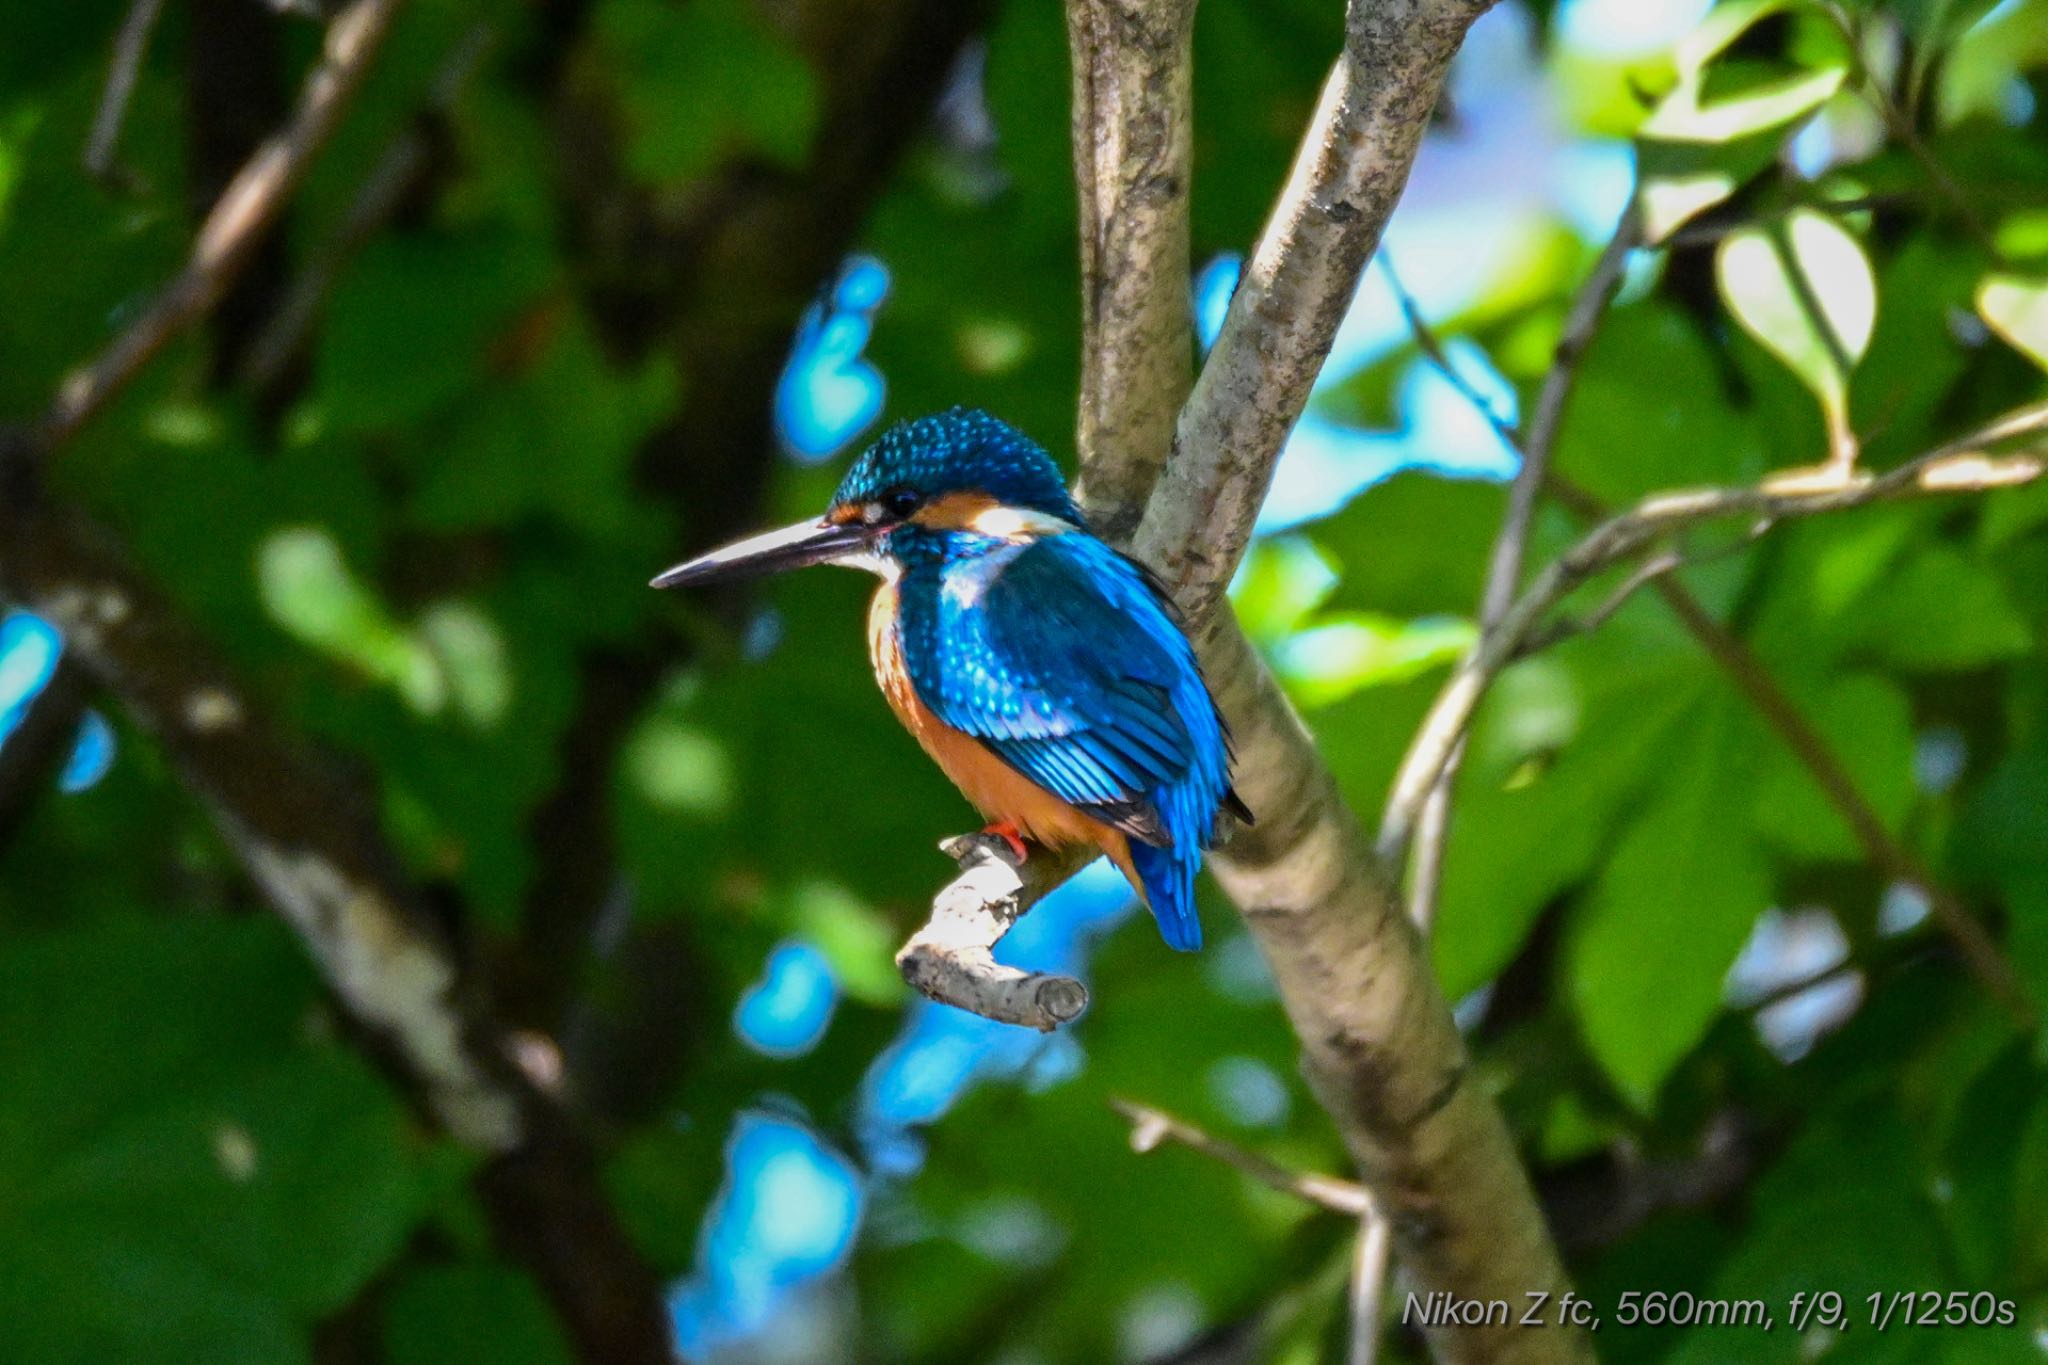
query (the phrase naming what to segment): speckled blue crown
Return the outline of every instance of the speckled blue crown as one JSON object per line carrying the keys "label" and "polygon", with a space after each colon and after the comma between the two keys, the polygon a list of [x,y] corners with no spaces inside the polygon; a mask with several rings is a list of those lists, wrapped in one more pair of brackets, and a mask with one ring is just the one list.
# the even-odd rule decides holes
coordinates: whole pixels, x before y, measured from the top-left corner
{"label": "speckled blue crown", "polygon": [[1082,516],[1071,498],[1059,468],[1044,449],[1018,429],[979,409],[955,408],[945,412],[899,423],[886,430],[853,464],[834,495],[835,506],[871,501],[887,489],[906,484],[929,498],[957,492],[984,491],[1002,505],[1045,513],[1081,526]]}

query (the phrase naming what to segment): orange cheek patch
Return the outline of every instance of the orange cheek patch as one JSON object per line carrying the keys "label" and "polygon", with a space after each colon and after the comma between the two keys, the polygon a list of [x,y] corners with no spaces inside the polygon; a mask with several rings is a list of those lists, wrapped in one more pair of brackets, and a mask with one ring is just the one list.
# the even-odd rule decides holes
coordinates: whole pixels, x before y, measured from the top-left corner
{"label": "orange cheek patch", "polygon": [[930,501],[916,511],[910,519],[915,524],[933,529],[954,530],[977,530],[977,522],[985,515],[1001,510],[993,499],[984,492],[964,491],[945,494]]}
{"label": "orange cheek patch", "polygon": [[864,508],[859,504],[846,504],[829,509],[825,520],[831,524],[844,525],[860,522],[864,519]]}

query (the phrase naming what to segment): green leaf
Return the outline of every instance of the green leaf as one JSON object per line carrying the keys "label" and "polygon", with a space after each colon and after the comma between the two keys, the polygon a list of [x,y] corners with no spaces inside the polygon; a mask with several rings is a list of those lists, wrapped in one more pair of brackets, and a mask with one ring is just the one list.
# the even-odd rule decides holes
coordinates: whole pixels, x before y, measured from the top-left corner
{"label": "green leaf", "polygon": [[502,1264],[483,1263],[423,1267],[410,1271],[394,1285],[384,1303],[384,1343],[389,1365],[567,1365],[575,1358],[547,1304],[529,1278]]}
{"label": "green leaf", "polygon": [[1288,535],[1266,537],[1254,542],[1229,589],[1232,603],[1248,636],[1264,646],[1277,642],[1299,629],[1335,588],[1340,577],[1325,555],[1306,536]]}
{"label": "green leaf", "polygon": [[1848,73],[1848,54],[1839,40],[1821,44],[1811,65],[1764,64],[1728,56],[1741,37],[1764,18],[1791,11],[1797,14],[1805,8],[1795,0],[1722,0],[1675,51],[1679,79],[1642,126],[1642,135],[1653,141],[1727,144],[1780,128],[1814,111],[1841,87]]}
{"label": "green leaf", "polygon": [[2048,369],[2048,277],[2025,277],[2013,275],[1995,275],[1986,278],[1978,290],[1976,301],[1978,311],[1993,331],[2044,369]]}
{"label": "green leaf", "polygon": [[1669,141],[1725,143],[1780,127],[1813,111],[1839,90],[1846,76],[1846,66],[1839,65],[1749,85],[1738,94],[1709,98],[1702,83],[1682,82],[1642,126],[1644,136]]}
{"label": "green leaf", "polygon": [[1558,439],[1555,460],[1560,471],[1610,504],[1629,503],[1650,492],[1709,483],[1750,481],[1765,467],[1762,440],[1748,415],[1734,409],[1709,379],[1721,363],[1693,320],[1666,304],[1647,303],[1615,310],[1586,354],[1573,400]]}
{"label": "green leaf", "polygon": [[280,529],[264,541],[257,556],[258,584],[265,606],[281,627],[305,644],[351,664],[367,675],[395,686],[417,710],[430,714],[439,710],[446,698],[445,679],[432,654],[388,616],[380,602],[350,571],[333,536],[322,527],[302,526]]}
{"label": "green leaf", "polygon": [[1505,508],[1505,488],[1494,482],[1451,479],[1425,472],[1403,472],[1363,493],[1336,516],[1308,528],[1314,542],[1336,558],[1341,577],[1328,605],[1400,616],[1448,615],[1469,616],[1477,607],[1492,544]]}
{"label": "green leaf", "polygon": [[1565,963],[1570,996],[1590,1051],[1626,1098],[1640,1110],[1651,1111],[1665,1077],[1702,1037],[1721,1007],[1723,978],[1771,895],[1769,877],[1746,820],[1751,773],[1737,723],[1746,720],[1732,699],[1714,698],[1690,713],[1691,732],[1679,740],[1643,815],[1620,837],[1572,926]]}
{"label": "green leaf", "polygon": [[493,728],[503,719],[512,701],[513,680],[504,640],[488,614],[468,603],[448,600],[430,607],[420,618],[416,637],[432,653],[458,714],[480,729]]}
{"label": "green leaf", "polygon": [[[1803,687],[1782,676],[1798,709],[1847,772],[1854,786],[1888,830],[1898,831],[1914,797],[1914,734],[1910,701],[1896,685],[1871,675],[1851,674]],[[1755,827],[1770,844],[1792,857],[1813,860],[1862,858],[1863,850],[1849,826],[1796,755],[1776,736],[1764,750],[1754,796]]]}
{"label": "green leaf", "polygon": [[534,239],[494,226],[466,232],[419,233],[375,239],[340,279],[318,339],[319,392],[331,421],[345,430],[382,430],[417,422],[483,382],[491,343],[510,327],[518,310],[530,307],[547,283],[550,266]]}
{"label": "green leaf", "polygon": [[[1618,820],[1644,787],[1663,771],[1661,755],[1679,721],[1696,708],[1696,688],[1664,672],[1639,673],[1637,685],[1608,689],[1606,695],[1587,698],[1578,732],[1541,772],[1531,777],[1516,767],[1490,773],[1478,762],[1469,763],[1454,804],[1433,941],[1434,960],[1447,993],[1456,998],[1492,979],[1518,951],[1546,903],[1598,871]],[[1475,760],[1493,733],[1516,724],[1507,695],[1512,686],[1500,689],[1484,711],[1473,745]],[[1542,663],[1539,659],[1510,672],[1510,677]]]}
{"label": "green leaf", "polygon": [[295,947],[273,921],[120,923],[7,946],[0,954],[0,1069],[11,1081],[0,1093],[0,1356],[12,1361],[76,1360],[297,1362],[306,1359],[305,1324],[339,1308],[399,1252],[425,1208],[428,1185],[408,1119],[361,1059],[306,1037],[301,1017],[314,1006],[314,984]]}
{"label": "green leaf", "polygon": [[811,883],[794,888],[786,915],[793,927],[823,954],[849,998],[878,1006],[896,1006],[906,998],[907,988],[893,961],[901,935],[888,920],[840,886],[827,883]]}
{"label": "green leaf", "polygon": [[609,67],[618,74],[630,132],[628,159],[634,173],[656,184],[673,185],[693,180],[735,153],[754,152],[788,165],[799,165],[810,145],[819,114],[816,79],[807,63],[784,43],[747,0],[695,0],[685,5],[653,0],[604,0],[595,21]]}
{"label": "green leaf", "polygon": [[[1881,1349],[1886,1341],[1855,1316],[1869,1293],[1947,1286],[1939,1225],[1924,1193],[1930,1182],[1924,1164],[1916,1158],[1913,1137],[1896,1111],[1873,1106],[1848,1115],[1832,1115],[1815,1121],[1751,1193],[1745,1235],[1713,1276],[1711,1291],[1717,1295],[1764,1298],[1780,1331],[1749,1333],[1743,1360],[1789,1364],[1809,1358],[1803,1345],[1814,1337],[1785,1329],[1785,1312],[1796,1295],[1826,1291],[1839,1295],[1846,1312],[1866,1329],[1830,1339]],[[1687,1365],[1707,1365],[1729,1359],[1727,1327],[1696,1327],[1668,1359]],[[1912,1360],[1911,1349],[1893,1348],[1898,1353],[1876,1359]]]}
{"label": "green leaf", "polygon": [[1721,294],[1742,326],[1800,377],[1835,422],[1846,422],[1848,376],[1869,345],[1876,317],[1876,285],[1869,261],[1856,238],[1832,219],[1811,209],[1796,210],[1785,223],[1745,229],[1724,239],[1716,254],[1716,274]]}
{"label": "green leaf", "polygon": [[2027,654],[2033,649],[2033,635],[1995,573],[1946,545],[1936,544],[1907,560],[1869,591],[1850,618],[1849,650],[1911,672],[1947,672],[1974,668]]}

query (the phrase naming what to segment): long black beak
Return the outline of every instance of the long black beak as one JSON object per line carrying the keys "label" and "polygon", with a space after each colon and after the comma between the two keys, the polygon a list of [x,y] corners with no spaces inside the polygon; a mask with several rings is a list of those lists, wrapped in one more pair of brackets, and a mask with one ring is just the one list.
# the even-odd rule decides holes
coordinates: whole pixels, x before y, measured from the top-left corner
{"label": "long black beak", "polygon": [[737,541],[670,568],[652,579],[650,586],[660,589],[746,578],[826,562],[868,549],[877,532],[875,527],[857,523],[843,524],[826,521],[801,523]]}

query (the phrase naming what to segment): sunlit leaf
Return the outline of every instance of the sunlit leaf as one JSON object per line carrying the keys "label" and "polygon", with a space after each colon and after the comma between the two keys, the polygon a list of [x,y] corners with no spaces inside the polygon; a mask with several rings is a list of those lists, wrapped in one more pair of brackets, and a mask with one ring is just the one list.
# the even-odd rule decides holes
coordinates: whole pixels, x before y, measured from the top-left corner
{"label": "sunlit leaf", "polygon": [[2048,370],[2048,277],[2030,277],[1999,275],[1986,278],[1977,292],[1977,307],[1980,314],[1998,335]]}
{"label": "sunlit leaf", "polygon": [[1745,329],[1796,373],[1820,401],[1834,430],[1846,429],[1848,375],[1868,347],[1875,322],[1877,302],[1875,278],[1859,240],[1829,217],[1802,208],[1783,222],[1746,229],[1724,239],[1716,254],[1716,275],[1722,296]]}

